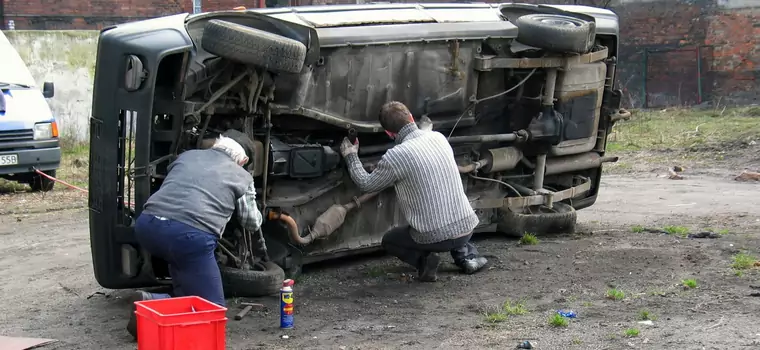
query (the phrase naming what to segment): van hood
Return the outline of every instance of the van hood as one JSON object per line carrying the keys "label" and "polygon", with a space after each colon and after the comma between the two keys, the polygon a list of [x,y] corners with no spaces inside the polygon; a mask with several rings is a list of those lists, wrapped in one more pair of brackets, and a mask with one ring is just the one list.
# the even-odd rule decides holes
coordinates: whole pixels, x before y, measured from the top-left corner
{"label": "van hood", "polygon": [[50,121],[54,120],[52,113],[46,101],[38,89],[8,89],[2,91],[2,95],[0,103],[0,130],[9,130],[32,129],[35,123]]}

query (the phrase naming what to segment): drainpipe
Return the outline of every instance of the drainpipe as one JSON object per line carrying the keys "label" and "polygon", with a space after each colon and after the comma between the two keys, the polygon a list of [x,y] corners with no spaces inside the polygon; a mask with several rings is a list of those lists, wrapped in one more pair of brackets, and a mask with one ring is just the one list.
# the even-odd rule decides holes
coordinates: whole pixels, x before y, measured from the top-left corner
{"label": "drainpipe", "polygon": [[[193,13],[196,14],[202,12],[202,0],[193,0]],[[0,0],[1,1],[3,0]]]}
{"label": "drainpipe", "polygon": [[5,29],[4,6],[4,4],[5,0],[0,0],[0,29]]}

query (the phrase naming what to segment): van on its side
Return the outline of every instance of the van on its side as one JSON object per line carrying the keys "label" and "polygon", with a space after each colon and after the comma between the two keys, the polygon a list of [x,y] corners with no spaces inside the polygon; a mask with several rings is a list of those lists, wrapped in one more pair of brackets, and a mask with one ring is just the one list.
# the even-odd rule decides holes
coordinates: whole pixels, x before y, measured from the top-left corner
{"label": "van on its side", "polygon": [[0,104],[0,178],[29,184],[33,191],[48,191],[53,188],[54,182],[36,173],[35,169],[54,177],[61,160],[58,127],[46,99],[54,96],[54,86],[52,82],[45,82],[41,90],[36,87],[36,83],[23,60],[4,34],[0,31]]}

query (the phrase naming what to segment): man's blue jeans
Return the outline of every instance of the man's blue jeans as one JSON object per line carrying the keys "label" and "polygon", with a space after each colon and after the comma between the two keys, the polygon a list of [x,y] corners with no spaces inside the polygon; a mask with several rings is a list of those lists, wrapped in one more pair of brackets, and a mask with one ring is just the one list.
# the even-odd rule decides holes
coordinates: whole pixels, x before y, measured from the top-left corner
{"label": "man's blue jeans", "polygon": [[[202,231],[180,222],[143,213],[138,217],[135,227],[136,238],[141,246],[151,254],[164,260],[169,264],[169,269],[173,282],[174,296],[198,296],[222,306],[225,305],[221,276],[214,254],[218,240],[216,235]],[[152,294],[155,299],[168,298],[168,294]]]}

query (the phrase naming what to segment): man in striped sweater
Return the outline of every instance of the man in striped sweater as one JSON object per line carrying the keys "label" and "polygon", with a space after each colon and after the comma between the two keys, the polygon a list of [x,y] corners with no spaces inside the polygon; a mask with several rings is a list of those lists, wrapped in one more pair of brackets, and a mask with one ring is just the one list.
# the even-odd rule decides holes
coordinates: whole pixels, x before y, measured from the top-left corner
{"label": "man in striped sweater", "polygon": [[417,268],[420,280],[431,282],[438,280],[436,274],[440,259],[436,253],[449,251],[455,263],[464,273],[471,274],[481,269],[488,262],[485,258],[478,255],[477,249],[469,241],[479,221],[466,196],[452,149],[447,140],[441,133],[432,131],[432,123],[427,120],[421,129],[416,125],[410,112],[404,104],[394,101],[382,106],[378,119],[388,135],[395,140],[396,146],[388,150],[371,173],[365,171],[358,157],[358,143],[351,143],[346,137],[341,144],[341,152],[345,159],[352,179],[363,192],[373,192],[394,186],[398,203],[409,225],[393,229],[384,235],[381,245],[388,253]]}

